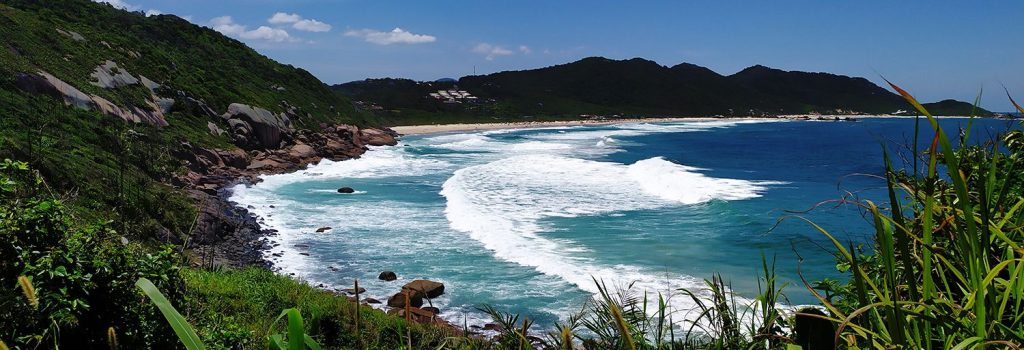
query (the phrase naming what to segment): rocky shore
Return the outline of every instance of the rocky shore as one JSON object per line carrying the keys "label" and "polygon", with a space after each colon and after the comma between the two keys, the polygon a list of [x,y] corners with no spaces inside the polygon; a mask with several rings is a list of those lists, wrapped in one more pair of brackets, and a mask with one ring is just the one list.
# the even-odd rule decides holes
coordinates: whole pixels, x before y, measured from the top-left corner
{"label": "rocky shore", "polygon": [[270,267],[262,253],[267,247],[267,236],[277,234],[274,230],[262,228],[255,217],[248,210],[228,201],[230,187],[240,183],[257,183],[260,175],[284,173],[299,170],[324,159],[339,161],[359,157],[368,150],[368,146],[396,145],[397,134],[389,129],[363,128],[352,125],[321,125],[318,131],[293,130],[289,122],[296,112],[275,114],[261,108],[233,103],[222,117],[231,126],[230,130],[222,130],[211,122],[210,133],[229,135],[238,149],[210,149],[182,142],[174,154],[185,163],[187,172],[170,180],[171,184],[186,191],[197,205],[197,216],[192,230],[183,243],[191,253],[196,266],[229,266],[236,267],[253,266]]}

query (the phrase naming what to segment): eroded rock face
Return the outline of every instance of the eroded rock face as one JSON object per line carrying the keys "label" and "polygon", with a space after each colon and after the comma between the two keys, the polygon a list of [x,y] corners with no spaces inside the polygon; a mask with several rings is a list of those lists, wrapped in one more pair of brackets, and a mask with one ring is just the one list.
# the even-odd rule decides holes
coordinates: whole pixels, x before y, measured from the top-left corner
{"label": "eroded rock face", "polygon": [[[62,100],[65,104],[82,109],[91,109],[98,110],[105,114],[117,117],[123,120],[139,123],[146,123],[159,126],[167,126],[163,109],[157,102],[147,101],[147,109],[133,106],[127,107],[121,107],[100,96],[87,94],[46,72],[41,71],[37,74],[17,73],[15,83],[19,89],[30,93],[46,95]],[[173,99],[169,102],[173,106]]]}
{"label": "eroded rock face", "polygon": [[97,81],[92,82],[91,84],[107,89],[111,89],[138,84],[139,80],[122,68],[118,67],[117,63],[108,59],[104,64],[98,65],[90,76]]}
{"label": "eroded rock face", "polygon": [[222,116],[231,127],[231,132],[237,144],[250,149],[276,149],[282,146],[282,142],[291,130],[291,120],[284,114],[279,115],[258,107],[238,103],[234,103],[228,106],[228,111]]}
{"label": "eroded rock face", "polygon": [[48,73],[44,72],[39,72],[38,74],[22,73],[17,73],[15,83],[18,88],[22,90],[30,93],[47,95],[56,98],[61,99],[68,105],[83,109],[91,109],[95,107],[92,96],[88,95]]}

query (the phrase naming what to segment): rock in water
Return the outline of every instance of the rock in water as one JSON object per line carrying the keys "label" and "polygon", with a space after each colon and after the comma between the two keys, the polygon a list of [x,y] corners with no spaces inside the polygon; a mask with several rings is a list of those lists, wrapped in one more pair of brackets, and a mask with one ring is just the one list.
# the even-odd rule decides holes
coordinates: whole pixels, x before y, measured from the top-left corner
{"label": "rock in water", "polygon": [[[347,288],[349,289],[342,289],[343,292],[349,294],[356,294],[357,290],[356,289],[352,288]],[[361,294],[366,292],[366,289],[361,287],[358,289],[358,293],[360,293]]]}
{"label": "rock in water", "polygon": [[[399,308],[403,308],[406,306],[405,301],[405,292],[401,292],[397,293],[388,299],[387,305],[390,307]],[[419,307],[423,305],[423,300],[422,296],[414,294],[409,294],[410,307]]]}
{"label": "rock in water", "polygon": [[444,293],[444,285],[438,282],[426,280],[415,280],[408,283],[402,287],[402,291],[408,291],[412,293],[412,295],[429,298],[436,298]]}
{"label": "rock in water", "polygon": [[332,229],[331,227],[322,227],[316,230],[317,233],[322,233]]}
{"label": "rock in water", "polygon": [[339,193],[350,194],[355,192],[353,188],[349,187],[342,187],[338,189],[338,191]]}
{"label": "rock in water", "polygon": [[391,271],[384,271],[379,274],[378,278],[381,280],[386,281],[393,281],[397,279],[397,276],[395,272]]}
{"label": "rock in water", "polygon": [[367,298],[363,299],[363,301],[368,304],[378,304],[382,303],[378,300],[373,298]]}

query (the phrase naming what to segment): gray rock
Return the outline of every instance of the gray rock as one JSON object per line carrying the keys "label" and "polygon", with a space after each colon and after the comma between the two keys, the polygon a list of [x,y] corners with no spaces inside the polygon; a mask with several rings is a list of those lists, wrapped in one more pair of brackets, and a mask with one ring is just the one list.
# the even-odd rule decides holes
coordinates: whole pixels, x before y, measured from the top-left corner
{"label": "gray rock", "polygon": [[229,107],[227,112],[222,117],[227,120],[233,132],[236,136],[236,142],[250,148],[278,149],[285,136],[291,129],[291,120],[285,115],[279,115],[261,108],[233,102]]}
{"label": "gray rock", "polygon": [[207,124],[210,134],[218,136],[223,135],[225,132],[212,122],[207,121],[209,122]]}
{"label": "gray rock", "polygon": [[63,30],[59,28],[54,29],[59,33],[68,37],[75,41],[82,42],[86,41],[85,37],[78,33],[73,31],[67,30]]}
{"label": "gray rock", "polygon": [[141,83],[153,92],[155,93],[155,91],[161,87],[161,85],[149,79],[144,76],[140,75],[140,79]]}
{"label": "gray rock", "polygon": [[138,84],[139,80],[123,69],[119,68],[116,62],[109,60],[107,60],[104,64],[97,66],[94,71],[90,76],[94,79],[97,79],[91,84],[107,89],[111,89],[131,85]]}
{"label": "gray rock", "polygon": [[29,93],[50,95],[50,96],[61,99],[68,105],[83,109],[91,109],[95,107],[92,96],[86,94],[74,87],[46,72],[41,71],[37,74],[17,73],[15,83],[18,88]]}

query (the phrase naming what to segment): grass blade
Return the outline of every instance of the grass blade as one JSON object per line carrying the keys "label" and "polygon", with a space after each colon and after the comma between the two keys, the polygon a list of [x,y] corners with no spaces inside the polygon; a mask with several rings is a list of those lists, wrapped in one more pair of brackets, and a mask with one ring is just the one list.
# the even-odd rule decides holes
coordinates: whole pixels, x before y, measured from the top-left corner
{"label": "grass blade", "polygon": [[166,319],[187,350],[202,350],[206,348],[198,336],[193,329],[184,318],[173,306],[152,282],[145,278],[140,278],[135,285],[143,291],[157,307]]}

